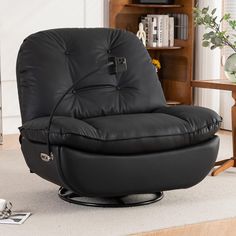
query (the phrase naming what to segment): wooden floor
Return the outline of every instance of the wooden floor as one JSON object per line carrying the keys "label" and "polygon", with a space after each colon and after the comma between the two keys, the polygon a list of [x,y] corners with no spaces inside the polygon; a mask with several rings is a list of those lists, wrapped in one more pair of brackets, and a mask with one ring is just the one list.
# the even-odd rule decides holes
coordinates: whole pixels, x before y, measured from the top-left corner
{"label": "wooden floor", "polygon": [[[236,234],[236,218],[231,218],[233,219],[228,219],[224,220],[207,222],[179,227],[160,230],[151,232],[147,232],[135,234],[131,234],[134,236],[235,236]],[[20,145],[18,139],[19,139],[19,135],[5,135],[3,141],[3,145],[0,145],[0,151],[3,150],[9,150],[20,149]],[[222,133],[229,133],[226,131],[219,131]]]}
{"label": "wooden floor", "polygon": [[144,233],[134,234],[131,236],[235,236],[236,234],[236,218],[231,218],[233,219],[229,219],[218,221],[214,221],[185,226],[181,227],[173,228],[150,232]]}
{"label": "wooden floor", "polygon": [[4,144],[0,145],[0,150],[13,150],[20,149],[19,139],[19,135],[17,134],[13,134],[11,135],[7,135],[3,136],[3,143]]}

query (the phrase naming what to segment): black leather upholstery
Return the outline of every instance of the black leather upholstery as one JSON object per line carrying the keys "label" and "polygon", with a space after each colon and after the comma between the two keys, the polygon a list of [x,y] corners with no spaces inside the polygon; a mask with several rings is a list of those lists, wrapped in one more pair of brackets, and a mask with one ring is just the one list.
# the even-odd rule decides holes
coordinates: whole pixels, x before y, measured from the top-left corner
{"label": "black leather upholstery", "polygon": [[24,138],[22,140],[22,149],[27,163],[33,172],[50,181],[78,193],[82,196],[104,197],[109,196],[119,196],[138,193],[151,193],[180,188],[188,188],[200,182],[208,173],[213,166],[218,152],[219,142],[219,137],[215,137],[203,143],[185,148],[175,150],[156,153],[133,155],[102,155],[80,151],[62,146],[53,146],[53,151],[55,158],[50,162],[46,163],[41,161],[39,157],[41,152],[46,152],[47,148],[45,145],[31,142]]}
{"label": "black leather upholstery", "polygon": [[[143,193],[190,187],[203,179],[212,167],[217,155],[220,140],[215,135],[220,126],[221,117],[214,112],[206,108],[187,106],[167,107],[160,83],[148,53],[136,36],[126,30],[102,29],[58,29],[43,31],[29,36],[23,43],[20,49],[17,62],[17,79],[22,121],[21,133],[22,149],[26,161],[30,169],[45,179],[86,196],[116,196],[134,193]],[[69,87],[77,81],[78,85],[67,95],[58,108],[52,121],[49,137],[54,158],[45,163],[40,157],[41,153],[47,153],[47,140],[49,117],[53,107]],[[127,70],[121,73],[111,74],[107,66],[111,56],[120,57],[125,57],[127,61]],[[83,76],[97,68],[102,69],[83,80]]]}
{"label": "black leather upholstery", "polygon": [[23,43],[19,52],[17,66],[18,89],[23,123],[38,117],[49,116],[53,106],[69,86],[83,76],[96,68],[104,66],[108,61],[110,56],[125,57],[127,61],[128,69],[126,72],[118,74],[109,74],[106,68],[86,79],[81,81],[76,89],[69,94],[58,109],[57,115],[79,118],[84,118],[108,115],[148,112],[154,109],[165,105],[165,101],[161,87],[148,53],[136,36],[131,33],[119,30],[100,29],[59,29],[40,32],[29,36]]}
{"label": "black leather upholstery", "polygon": [[[185,147],[208,140],[213,137],[219,127],[221,119],[216,113],[205,108],[184,106],[178,107],[170,107],[158,110],[152,113],[127,114],[123,115],[104,116],[85,119],[81,120],[69,117],[54,117],[50,138],[52,145],[66,146],[76,149],[90,152],[114,154],[123,154],[146,153],[162,151]],[[47,143],[47,135],[48,117],[43,117],[26,122],[21,129],[22,135],[32,142]]]}

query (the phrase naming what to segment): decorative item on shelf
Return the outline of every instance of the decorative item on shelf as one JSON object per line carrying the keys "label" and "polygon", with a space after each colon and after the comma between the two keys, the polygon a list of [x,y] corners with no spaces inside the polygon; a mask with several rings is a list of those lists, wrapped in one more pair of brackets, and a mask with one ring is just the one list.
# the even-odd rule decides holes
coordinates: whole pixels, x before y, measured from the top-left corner
{"label": "decorative item on shelf", "polygon": [[[216,48],[222,48],[226,46],[230,47],[235,53],[234,53],[227,58],[224,68],[226,78],[233,82],[236,82],[236,20],[232,19],[230,14],[226,13],[219,21],[216,15],[217,8],[210,11],[208,6],[202,9],[197,7],[193,9],[194,15],[194,21],[197,26],[205,26],[206,30],[209,30],[203,35],[203,39],[202,46],[205,47],[210,47],[212,51]],[[230,30],[221,30],[223,24],[227,24]]]}
{"label": "decorative item on shelf", "polygon": [[146,48],[146,32],[144,30],[144,26],[142,22],[140,22],[139,25],[139,29],[137,33],[137,36],[144,45]]}
{"label": "decorative item on shelf", "polygon": [[157,71],[161,69],[161,65],[159,60],[154,58],[152,60],[152,64],[155,66],[156,70],[156,72],[159,72]]}
{"label": "decorative item on shelf", "polygon": [[142,4],[165,4],[169,5],[170,4],[174,4],[174,0],[138,0],[135,2]]}

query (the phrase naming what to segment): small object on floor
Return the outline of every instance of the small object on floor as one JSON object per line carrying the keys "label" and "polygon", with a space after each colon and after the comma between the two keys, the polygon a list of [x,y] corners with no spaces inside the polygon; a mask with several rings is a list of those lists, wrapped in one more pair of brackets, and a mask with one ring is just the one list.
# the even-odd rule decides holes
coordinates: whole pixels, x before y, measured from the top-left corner
{"label": "small object on floor", "polygon": [[10,202],[8,202],[4,199],[0,199],[0,220],[3,219],[7,219],[11,214],[12,203]]}
{"label": "small object on floor", "polygon": [[0,224],[20,224],[24,223],[24,222],[31,214],[32,213],[18,212],[14,212],[14,213],[11,211],[12,207],[12,203],[4,199],[0,199]]}
{"label": "small object on floor", "polygon": [[12,212],[10,216],[9,217],[4,219],[0,219],[0,224],[14,224],[18,225],[23,224],[26,220],[31,214],[32,213],[26,212]]}

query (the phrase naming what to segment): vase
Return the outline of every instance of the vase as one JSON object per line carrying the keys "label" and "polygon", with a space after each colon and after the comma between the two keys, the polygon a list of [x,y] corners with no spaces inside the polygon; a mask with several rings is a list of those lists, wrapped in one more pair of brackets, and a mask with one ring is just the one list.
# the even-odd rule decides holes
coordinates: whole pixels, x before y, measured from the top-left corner
{"label": "vase", "polygon": [[227,58],[227,59],[224,66],[224,71],[226,78],[235,83],[236,83],[236,53],[235,53],[231,55]]}

